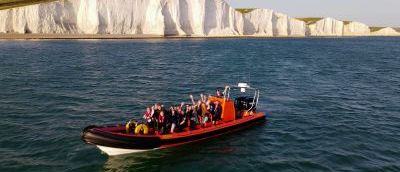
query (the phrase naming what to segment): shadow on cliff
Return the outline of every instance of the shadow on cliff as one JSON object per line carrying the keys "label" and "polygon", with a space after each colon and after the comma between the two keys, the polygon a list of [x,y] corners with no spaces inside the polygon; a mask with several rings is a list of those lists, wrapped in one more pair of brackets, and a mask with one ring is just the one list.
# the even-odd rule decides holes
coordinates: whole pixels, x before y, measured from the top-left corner
{"label": "shadow on cliff", "polygon": [[183,31],[185,35],[189,36],[193,34],[194,34],[194,32],[191,24],[191,20],[190,16],[192,16],[189,9],[189,5],[187,1],[179,1],[178,8],[179,8],[179,12],[177,16],[176,17],[175,19],[171,13],[171,10],[167,2],[163,5],[162,12],[162,13],[164,17],[164,26],[165,26],[164,30],[164,34],[167,36],[172,36],[181,35],[180,30],[181,32]]}
{"label": "shadow on cliff", "polygon": [[204,30],[207,35],[209,35],[212,29],[217,27],[216,15],[217,9],[215,2],[207,1],[206,2],[205,7],[204,26]]}
{"label": "shadow on cliff", "polygon": [[171,14],[167,3],[164,3],[162,9],[162,14],[164,17],[164,35],[167,36],[174,36],[179,34],[178,30],[177,25],[174,21]]}
{"label": "shadow on cliff", "polygon": [[193,31],[191,24],[190,14],[188,2],[186,1],[180,1],[179,7],[181,10],[181,16],[179,17],[181,26],[181,29],[184,31],[186,35],[190,36],[190,35],[194,34]]}

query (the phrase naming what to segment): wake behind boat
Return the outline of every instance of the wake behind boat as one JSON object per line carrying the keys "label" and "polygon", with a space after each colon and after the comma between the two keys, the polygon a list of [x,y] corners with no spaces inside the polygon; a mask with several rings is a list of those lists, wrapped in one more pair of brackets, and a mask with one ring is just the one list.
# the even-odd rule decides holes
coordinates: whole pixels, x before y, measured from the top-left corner
{"label": "wake behind boat", "polygon": [[[178,107],[173,107],[168,111],[159,107],[154,107],[144,115],[146,122],[142,123],[134,122],[130,121],[126,124],[122,124],[111,126],[89,126],[84,129],[81,134],[81,139],[86,143],[95,145],[102,151],[111,156],[145,151],[166,148],[203,140],[213,138],[247,128],[256,124],[265,122],[265,113],[256,111],[259,97],[259,90],[251,87],[245,83],[239,83],[238,86],[226,86],[223,93],[217,92],[217,95],[206,98],[202,96],[196,105],[192,96],[192,105],[182,105]],[[245,95],[247,90],[255,91],[253,95]],[[237,91],[236,95],[233,91]],[[164,113],[169,114],[164,116]]]}

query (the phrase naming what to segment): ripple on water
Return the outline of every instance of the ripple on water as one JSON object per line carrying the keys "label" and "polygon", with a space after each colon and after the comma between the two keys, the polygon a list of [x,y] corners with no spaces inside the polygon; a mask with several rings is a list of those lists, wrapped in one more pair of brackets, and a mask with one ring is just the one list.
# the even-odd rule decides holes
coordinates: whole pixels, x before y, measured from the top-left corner
{"label": "ripple on water", "polygon": [[[400,43],[398,38],[356,38],[328,39],[314,38],[310,39],[251,39],[115,40],[89,41],[61,40],[24,41],[24,50],[15,41],[0,41],[0,79],[0,157],[0,171],[188,171],[377,171],[400,171],[400,137],[399,96],[400,70],[399,65]],[[146,106],[159,102],[170,104],[188,100],[188,94],[213,93],[216,88],[239,81],[248,81],[262,92],[258,109],[267,113],[268,122],[248,130],[216,139],[175,148],[123,156],[107,157],[93,146],[84,144],[79,137],[81,129],[88,125],[122,123],[129,119],[138,118]]]}

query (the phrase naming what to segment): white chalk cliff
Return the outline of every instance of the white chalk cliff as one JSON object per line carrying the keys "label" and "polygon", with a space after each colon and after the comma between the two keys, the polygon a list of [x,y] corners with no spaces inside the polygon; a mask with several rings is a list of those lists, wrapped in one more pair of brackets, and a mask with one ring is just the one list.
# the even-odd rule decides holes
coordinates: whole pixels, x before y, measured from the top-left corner
{"label": "white chalk cliff", "polygon": [[244,35],[261,36],[305,36],[306,26],[304,22],[287,16],[287,15],[275,12],[273,10],[265,9],[256,9],[252,11],[243,15],[244,17],[244,32],[243,30]]}
{"label": "white chalk cliff", "polygon": [[331,18],[328,17],[320,20],[315,23],[308,26],[308,28],[307,35],[312,36],[342,36],[343,34],[343,29],[344,25],[343,21],[341,21]]}
{"label": "white chalk cliff", "polygon": [[243,15],[232,8],[228,4],[221,0],[66,0],[21,7],[0,11],[0,32],[7,33],[67,33],[90,34],[140,34],[163,35],[197,35],[201,36],[210,35],[221,35],[225,36],[234,35],[241,35],[243,32]]}
{"label": "white chalk cliff", "polygon": [[[313,36],[370,36],[369,26],[356,22],[347,23],[331,18],[325,18],[309,25],[302,21],[268,9],[257,9],[244,14],[237,11],[222,0],[64,0],[21,7],[4,10],[0,10],[0,33],[38,33],[51,34],[55,33],[62,34],[111,34],[154,35],[163,36],[167,35],[184,36],[239,36],[243,35],[250,36],[278,37]],[[375,32],[370,35],[391,36],[400,34],[389,27]]]}
{"label": "white chalk cliff", "polygon": [[33,33],[70,33],[93,34],[101,33],[120,34],[164,34],[163,17],[161,13],[161,5],[159,0],[66,0],[27,6],[0,11],[0,32]]}
{"label": "white chalk cliff", "polygon": [[370,27],[365,24],[358,22],[349,22],[349,23],[344,25],[343,31],[343,35],[346,36],[366,36],[370,35]]}
{"label": "white chalk cliff", "polygon": [[204,36],[218,36],[243,35],[243,18],[242,14],[229,6],[228,4],[221,0],[158,0],[162,6],[161,10],[163,15],[165,31],[164,35],[181,35]]}
{"label": "white chalk cliff", "polygon": [[400,36],[400,33],[395,30],[395,29],[388,27],[386,27],[374,32],[371,32],[371,35],[374,36]]}
{"label": "white chalk cliff", "polygon": [[265,9],[256,9],[248,13],[244,14],[244,32],[243,30],[244,35],[265,36],[274,36],[274,32],[273,30],[274,26],[273,21],[274,16],[274,12],[273,10]]}

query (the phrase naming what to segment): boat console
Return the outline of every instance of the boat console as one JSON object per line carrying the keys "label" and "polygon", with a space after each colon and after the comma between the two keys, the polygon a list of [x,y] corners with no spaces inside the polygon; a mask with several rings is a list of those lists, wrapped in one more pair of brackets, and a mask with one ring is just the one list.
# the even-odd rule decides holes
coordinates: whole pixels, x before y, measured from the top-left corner
{"label": "boat console", "polygon": [[236,86],[226,86],[224,92],[224,99],[230,99],[233,91],[235,90],[236,92],[234,100],[235,114],[235,118],[240,118],[244,116],[247,116],[252,113],[256,111],[257,106],[259,98],[259,90],[251,87],[246,83],[240,83]]}

